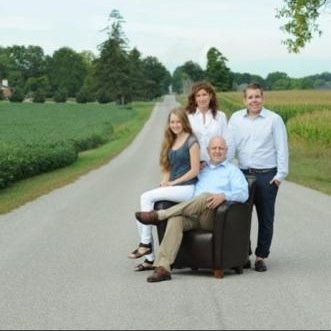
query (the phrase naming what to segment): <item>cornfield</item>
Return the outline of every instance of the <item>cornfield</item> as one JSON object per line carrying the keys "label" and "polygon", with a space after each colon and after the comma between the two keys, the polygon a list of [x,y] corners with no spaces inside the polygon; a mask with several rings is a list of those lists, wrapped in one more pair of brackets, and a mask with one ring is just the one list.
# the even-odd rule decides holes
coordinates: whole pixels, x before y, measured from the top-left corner
{"label": "cornfield", "polygon": [[290,136],[294,136],[295,135],[302,138],[306,141],[319,144],[323,146],[331,146],[331,111],[323,110],[325,111],[316,111],[312,113],[307,113],[297,116],[293,118],[287,123],[287,128]]}

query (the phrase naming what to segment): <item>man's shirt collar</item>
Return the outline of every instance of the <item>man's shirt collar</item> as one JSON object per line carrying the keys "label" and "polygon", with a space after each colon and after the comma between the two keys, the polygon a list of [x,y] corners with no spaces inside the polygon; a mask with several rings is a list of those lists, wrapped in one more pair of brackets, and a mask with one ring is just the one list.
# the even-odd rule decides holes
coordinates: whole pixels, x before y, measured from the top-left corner
{"label": "man's shirt collar", "polygon": [[210,163],[210,162],[211,161],[207,162],[207,166],[211,169],[213,169],[223,166],[221,167],[225,167],[227,165],[228,161],[227,160],[223,160],[225,161],[215,164]]}
{"label": "man's shirt collar", "polygon": [[[267,116],[267,112],[265,108],[263,106],[261,110],[258,115],[258,116],[265,117]],[[248,108],[247,110],[246,108],[242,110],[242,116],[244,117],[248,117]]]}

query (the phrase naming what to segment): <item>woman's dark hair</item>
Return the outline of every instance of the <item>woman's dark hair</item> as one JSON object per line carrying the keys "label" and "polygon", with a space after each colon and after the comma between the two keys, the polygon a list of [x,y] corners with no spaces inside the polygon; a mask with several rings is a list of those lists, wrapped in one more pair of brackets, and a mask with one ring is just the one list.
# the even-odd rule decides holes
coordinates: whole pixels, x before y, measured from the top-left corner
{"label": "woman's dark hair", "polygon": [[203,82],[198,82],[193,85],[192,88],[190,95],[188,97],[188,103],[186,107],[184,108],[186,109],[188,113],[195,113],[196,111],[197,104],[196,103],[196,95],[199,91],[203,89],[204,90],[208,93],[210,94],[211,98],[209,105],[209,107],[211,110],[213,117],[215,118],[217,113],[218,107],[216,92],[213,86],[209,83],[205,81],[201,81]]}

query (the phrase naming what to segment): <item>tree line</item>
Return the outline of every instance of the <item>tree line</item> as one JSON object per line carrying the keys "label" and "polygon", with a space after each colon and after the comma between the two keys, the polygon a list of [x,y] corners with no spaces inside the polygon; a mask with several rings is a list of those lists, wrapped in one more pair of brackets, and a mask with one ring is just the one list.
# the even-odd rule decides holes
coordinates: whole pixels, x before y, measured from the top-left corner
{"label": "tree line", "polygon": [[[331,89],[331,73],[327,72],[301,78],[291,78],[284,72],[270,72],[266,78],[250,73],[233,73],[227,65],[228,60],[216,47],[211,47],[207,53],[207,63],[205,71],[199,64],[189,61],[176,68],[172,75],[160,61],[154,56],[143,57],[138,48],[128,49],[128,41],[122,29],[123,19],[118,10],[114,10],[110,13],[108,23],[104,30],[108,38],[98,46],[101,55],[97,56],[90,51],[77,52],[68,47],[63,47],[55,51],[52,56],[46,55],[40,46],[23,46],[15,45],[8,47],[0,47],[0,81],[7,79],[12,90],[11,101],[22,101],[27,97],[36,102],[43,102],[48,98],[52,98],[57,102],[64,102],[69,98],[76,98],[76,101],[82,103],[94,101],[101,103],[115,102],[119,104],[124,104],[134,100],[152,100],[169,92],[169,85],[175,93],[186,93],[190,88],[193,82],[207,80],[215,86],[218,91],[238,90],[250,82],[259,82],[265,89],[272,90],[305,89]],[[0,98],[4,96],[0,92]]]}
{"label": "tree line", "polygon": [[0,47],[0,82],[6,78],[12,91],[10,101],[22,101],[26,98],[30,98],[36,102],[44,102],[46,98],[52,98],[57,102],[64,102],[69,98],[73,98],[82,103],[94,101],[101,103],[115,102],[119,104],[127,103],[133,100],[151,100],[168,93],[168,88],[171,83],[171,74],[157,58],[152,56],[143,57],[137,48],[128,51],[126,38],[122,30],[122,18],[117,10],[113,10],[109,17],[109,25],[104,29],[107,33],[107,39],[99,46],[100,56],[96,56],[90,51],[77,52],[68,47],[63,47],[55,51],[52,56],[46,55],[40,46],[22,46],[16,45],[9,47]]}
{"label": "tree line", "polygon": [[[242,73],[232,72],[226,65],[227,59],[217,50],[212,47],[207,54],[208,61],[206,70],[203,70],[200,65],[192,61],[188,61],[181,66],[177,67],[173,74],[172,81],[174,91],[178,93],[186,92],[190,87],[194,81],[203,80],[209,80],[216,88],[219,91],[241,90],[248,84],[252,82],[258,82],[265,90],[286,90],[323,89],[331,89],[331,72],[324,72],[320,74],[311,75],[300,78],[291,78],[287,73],[279,71],[269,73],[265,78],[259,75],[248,73]],[[214,62],[209,61],[208,54],[210,52],[217,52],[218,56],[217,55],[218,60]]]}

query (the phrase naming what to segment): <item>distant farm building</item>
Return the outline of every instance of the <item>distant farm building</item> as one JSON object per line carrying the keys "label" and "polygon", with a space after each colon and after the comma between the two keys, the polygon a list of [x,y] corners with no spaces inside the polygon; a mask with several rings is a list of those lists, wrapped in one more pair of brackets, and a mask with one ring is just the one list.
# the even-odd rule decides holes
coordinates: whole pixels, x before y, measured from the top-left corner
{"label": "distant farm building", "polygon": [[8,84],[8,80],[4,79],[3,79],[1,83],[0,88],[2,91],[4,98],[6,99],[10,98],[11,94],[12,94]]}

